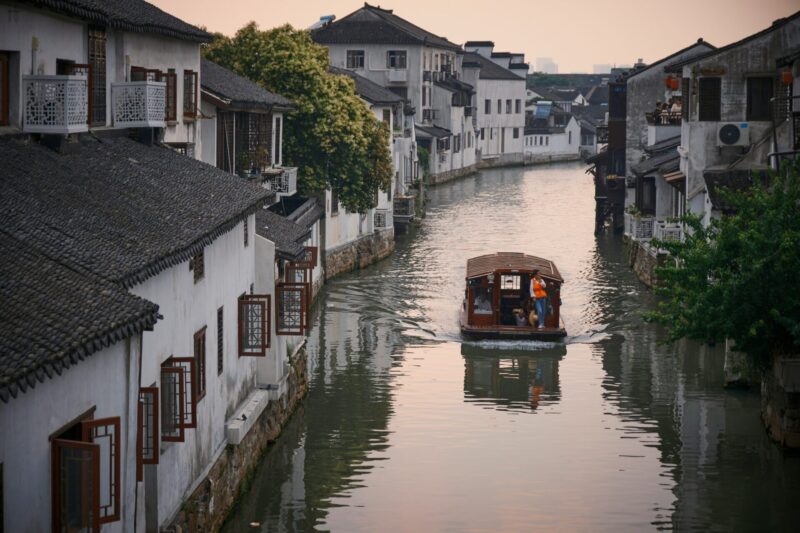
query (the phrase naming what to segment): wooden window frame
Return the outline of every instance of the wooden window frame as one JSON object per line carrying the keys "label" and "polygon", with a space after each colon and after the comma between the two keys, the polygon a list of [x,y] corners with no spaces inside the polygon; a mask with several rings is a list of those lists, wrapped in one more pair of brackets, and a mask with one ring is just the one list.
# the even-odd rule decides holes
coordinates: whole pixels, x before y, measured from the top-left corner
{"label": "wooden window frame", "polygon": [[195,359],[194,357],[176,357],[172,356],[164,363],[182,370],[184,375],[184,386],[185,394],[183,424],[183,429],[193,429],[197,427],[197,412],[198,400],[197,396],[198,392],[198,371]]}
{"label": "wooden window frame", "polygon": [[[91,532],[96,533],[100,531],[100,446],[92,443],[73,440],[56,438],[51,441],[51,474],[52,514],[51,519],[53,531],[62,531],[61,516],[62,487],[60,475],[63,471],[60,450],[68,448],[81,450],[91,456],[91,470],[89,474],[92,483],[88,486],[84,483],[79,489],[83,495],[82,501],[87,501],[83,510],[86,515],[83,524],[88,524]],[[86,479],[82,476],[82,480]]]}
{"label": "wooden window frame", "polygon": [[222,374],[224,369],[224,307],[220,306],[217,311],[217,374],[218,376]]}
{"label": "wooden window frame", "polygon": [[[271,295],[264,295],[244,294],[238,298],[238,345],[239,357],[266,357],[271,341],[271,317],[272,309]],[[258,347],[251,350],[247,350],[245,340],[249,333],[247,329],[247,310],[248,306],[257,306],[260,310],[261,334],[261,339]]]}
{"label": "wooden window frame", "polygon": [[206,343],[206,331],[207,327],[205,325],[195,333],[193,339],[195,367],[196,371],[196,401],[198,402],[204,398],[207,390],[206,375],[206,358],[207,354]]}
{"label": "wooden window frame", "polygon": [[[159,430],[159,419],[160,415],[159,406],[159,391],[158,387],[141,387],[139,391],[139,396],[137,404],[137,466],[137,481],[143,481],[143,465],[148,464],[159,464]],[[148,403],[146,398],[148,396],[152,398],[149,404],[153,412],[152,417],[152,427],[148,429],[147,422],[147,415],[146,411]],[[145,440],[147,435],[152,435],[152,443],[148,446],[152,451],[152,457],[145,457],[145,451],[146,447]]]}
{"label": "wooden window frame", "polygon": [[[183,90],[183,116],[186,118],[197,118],[198,114],[198,72],[187,69],[186,68],[183,72],[183,80],[184,85]],[[190,83],[190,87],[187,89],[187,79]],[[187,103],[187,96],[190,97]]]}
{"label": "wooden window frame", "polygon": [[193,278],[195,284],[202,280],[205,276],[205,272],[204,249],[202,249],[194,255],[190,261],[189,265],[191,270],[193,271]]}
{"label": "wooden window frame", "polygon": [[165,120],[168,122],[173,122],[177,121],[177,75],[174,69],[168,69],[167,73],[162,73],[160,79],[166,83],[165,94]]}
{"label": "wooden window frame", "polygon": [[[288,283],[284,282],[276,285],[276,334],[281,336],[296,335],[301,335],[307,330],[308,312],[308,283]],[[281,320],[283,309],[283,299],[287,293],[295,293],[299,294],[300,302],[300,309],[299,324],[295,327],[285,327]]]}
{"label": "wooden window frame", "polygon": [[[87,34],[87,52],[88,64],[86,65],[88,74],[88,105],[87,120],[90,125],[101,126],[105,125],[107,116],[107,105],[108,91],[107,87],[108,73],[108,35],[105,28],[90,25]],[[95,120],[95,114],[99,115],[98,120]],[[102,49],[102,54],[97,53]]]}
{"label": "wooden window frame", "polygon": [[[99,512],[99,524],[114,522],[120,520],[121,514],[120,508],[121,502],[120,492],[122,487],[121,480],[121,426],[120,417],[110,417],[101,419],[85,420],[81,422],[82,442],[90,442],[98,446],[95,441],[98,439],[107,438],[113,439],[108,448],[109,455],[108,459],[109,465],[108,469],[110,486],[108,488],[109,494],[112,501],[106,507],[98,500]],[[114,427],[113,433],[97,434],[102,428]],[[100,456],[99,460],[101,464],[104,458]],[[100,489],[96,497],[100,499]],[[114,509],[110,512],[106,509]],[[113,472],[113,480],[111,476]]]}
{"label": "wooden window frame", "polygon": [[[176,384],[178,388],[177,394],[178,398],[176,406],[177,412],[175,414],[178,421],[176,425],[177,431],[177,435],[168,435],[160,434],[161,441],[166,442],[183,442],[185,438],[185,428],[183,424],[185,407],[186,389],[184,373],[181,368],[168,365],[162,365],[161,370],[162,384],[160,393],[161,399],[169,392],[164,385],[164,374],[174,374],[177,380]],[[168,402],[161,402],[161,409],[163,410]],[[162,419],[161,430],[163,431],[166,425]],[[163,420],[163,413],[161,413]]]}

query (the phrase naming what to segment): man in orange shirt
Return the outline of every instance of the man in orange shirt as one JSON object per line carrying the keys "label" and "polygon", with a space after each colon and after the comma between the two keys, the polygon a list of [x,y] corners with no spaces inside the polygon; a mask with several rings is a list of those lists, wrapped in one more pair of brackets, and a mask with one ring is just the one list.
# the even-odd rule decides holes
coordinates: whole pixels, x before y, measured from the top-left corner
{"label": "man in orange shirt", "polygon": [[538,328],[544,328],[544,322],[547,304],[546,306],[547,293],[545,281],[542,279],[539,271],[535,270],[533,273],[533,277],[531,280],[530,293],[534,299],[536,312],[538,316]]}

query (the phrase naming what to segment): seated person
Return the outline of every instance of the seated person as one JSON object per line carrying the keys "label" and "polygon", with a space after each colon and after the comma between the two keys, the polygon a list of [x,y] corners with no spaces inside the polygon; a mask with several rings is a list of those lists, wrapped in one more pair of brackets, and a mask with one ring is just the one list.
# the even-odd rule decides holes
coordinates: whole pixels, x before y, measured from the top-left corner
{"label": "seated person", "polygon": [[515,309],[514,314],[516,325],[523,327],[528,326],[528,322],[525,316],[523,309]]}

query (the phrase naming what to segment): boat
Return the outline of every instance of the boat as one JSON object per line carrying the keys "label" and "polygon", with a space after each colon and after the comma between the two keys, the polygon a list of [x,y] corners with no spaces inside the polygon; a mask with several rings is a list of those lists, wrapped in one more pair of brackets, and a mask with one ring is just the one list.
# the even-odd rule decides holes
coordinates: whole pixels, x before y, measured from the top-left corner
{"label": "boat", "polygon": [[[460,312],[461,333],[466,337],[481,339],[490,338],[513,339],[556,340],[566,336],[566,330],[560,315],[561,300],[560,295],[561,287],[564,281],[555,264],[547,259],[514,252],[499,252],[468,259],[466,267],[466,283],[464,300]],[[529,293],[530,281],[535,271],[539,272],[546,285],[547,301],[544,327],[540,328],[530,323],[531,312],[534,308],[534,302]],[[523,325],[518,325],[518,314],[527,318]]]}

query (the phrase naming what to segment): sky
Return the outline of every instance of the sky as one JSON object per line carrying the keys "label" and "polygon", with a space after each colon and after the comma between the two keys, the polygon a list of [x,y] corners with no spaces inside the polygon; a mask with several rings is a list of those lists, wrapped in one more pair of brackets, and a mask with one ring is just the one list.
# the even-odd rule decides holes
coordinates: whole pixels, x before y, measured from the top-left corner
{"label": "sky", "polygon": [[[594,64],[632,64],[640,57],[648,64],[691,44],[701,37],[715,46],[722,46],[768,27],[773,21],[800,10],[799,0],[611,0],[572,0],[565,2],[533,0],[462,0],[458,2],[438,0],[372,0],[383,8],[393,9],[396,14],[429,31],[460,45],[469,40],[492,40],[497,51],[523,52],[533,68],[537,57],[552,57],[561,72],[591,72]],[[341,18],[363,6],[361,0],[148,0],[162,9],[190,23],[205,27],[210,31],[232,35],[240,27],[252,20],[265,29],[288,23],[297,28],[307,28],[322,15],[334,15]]]}

